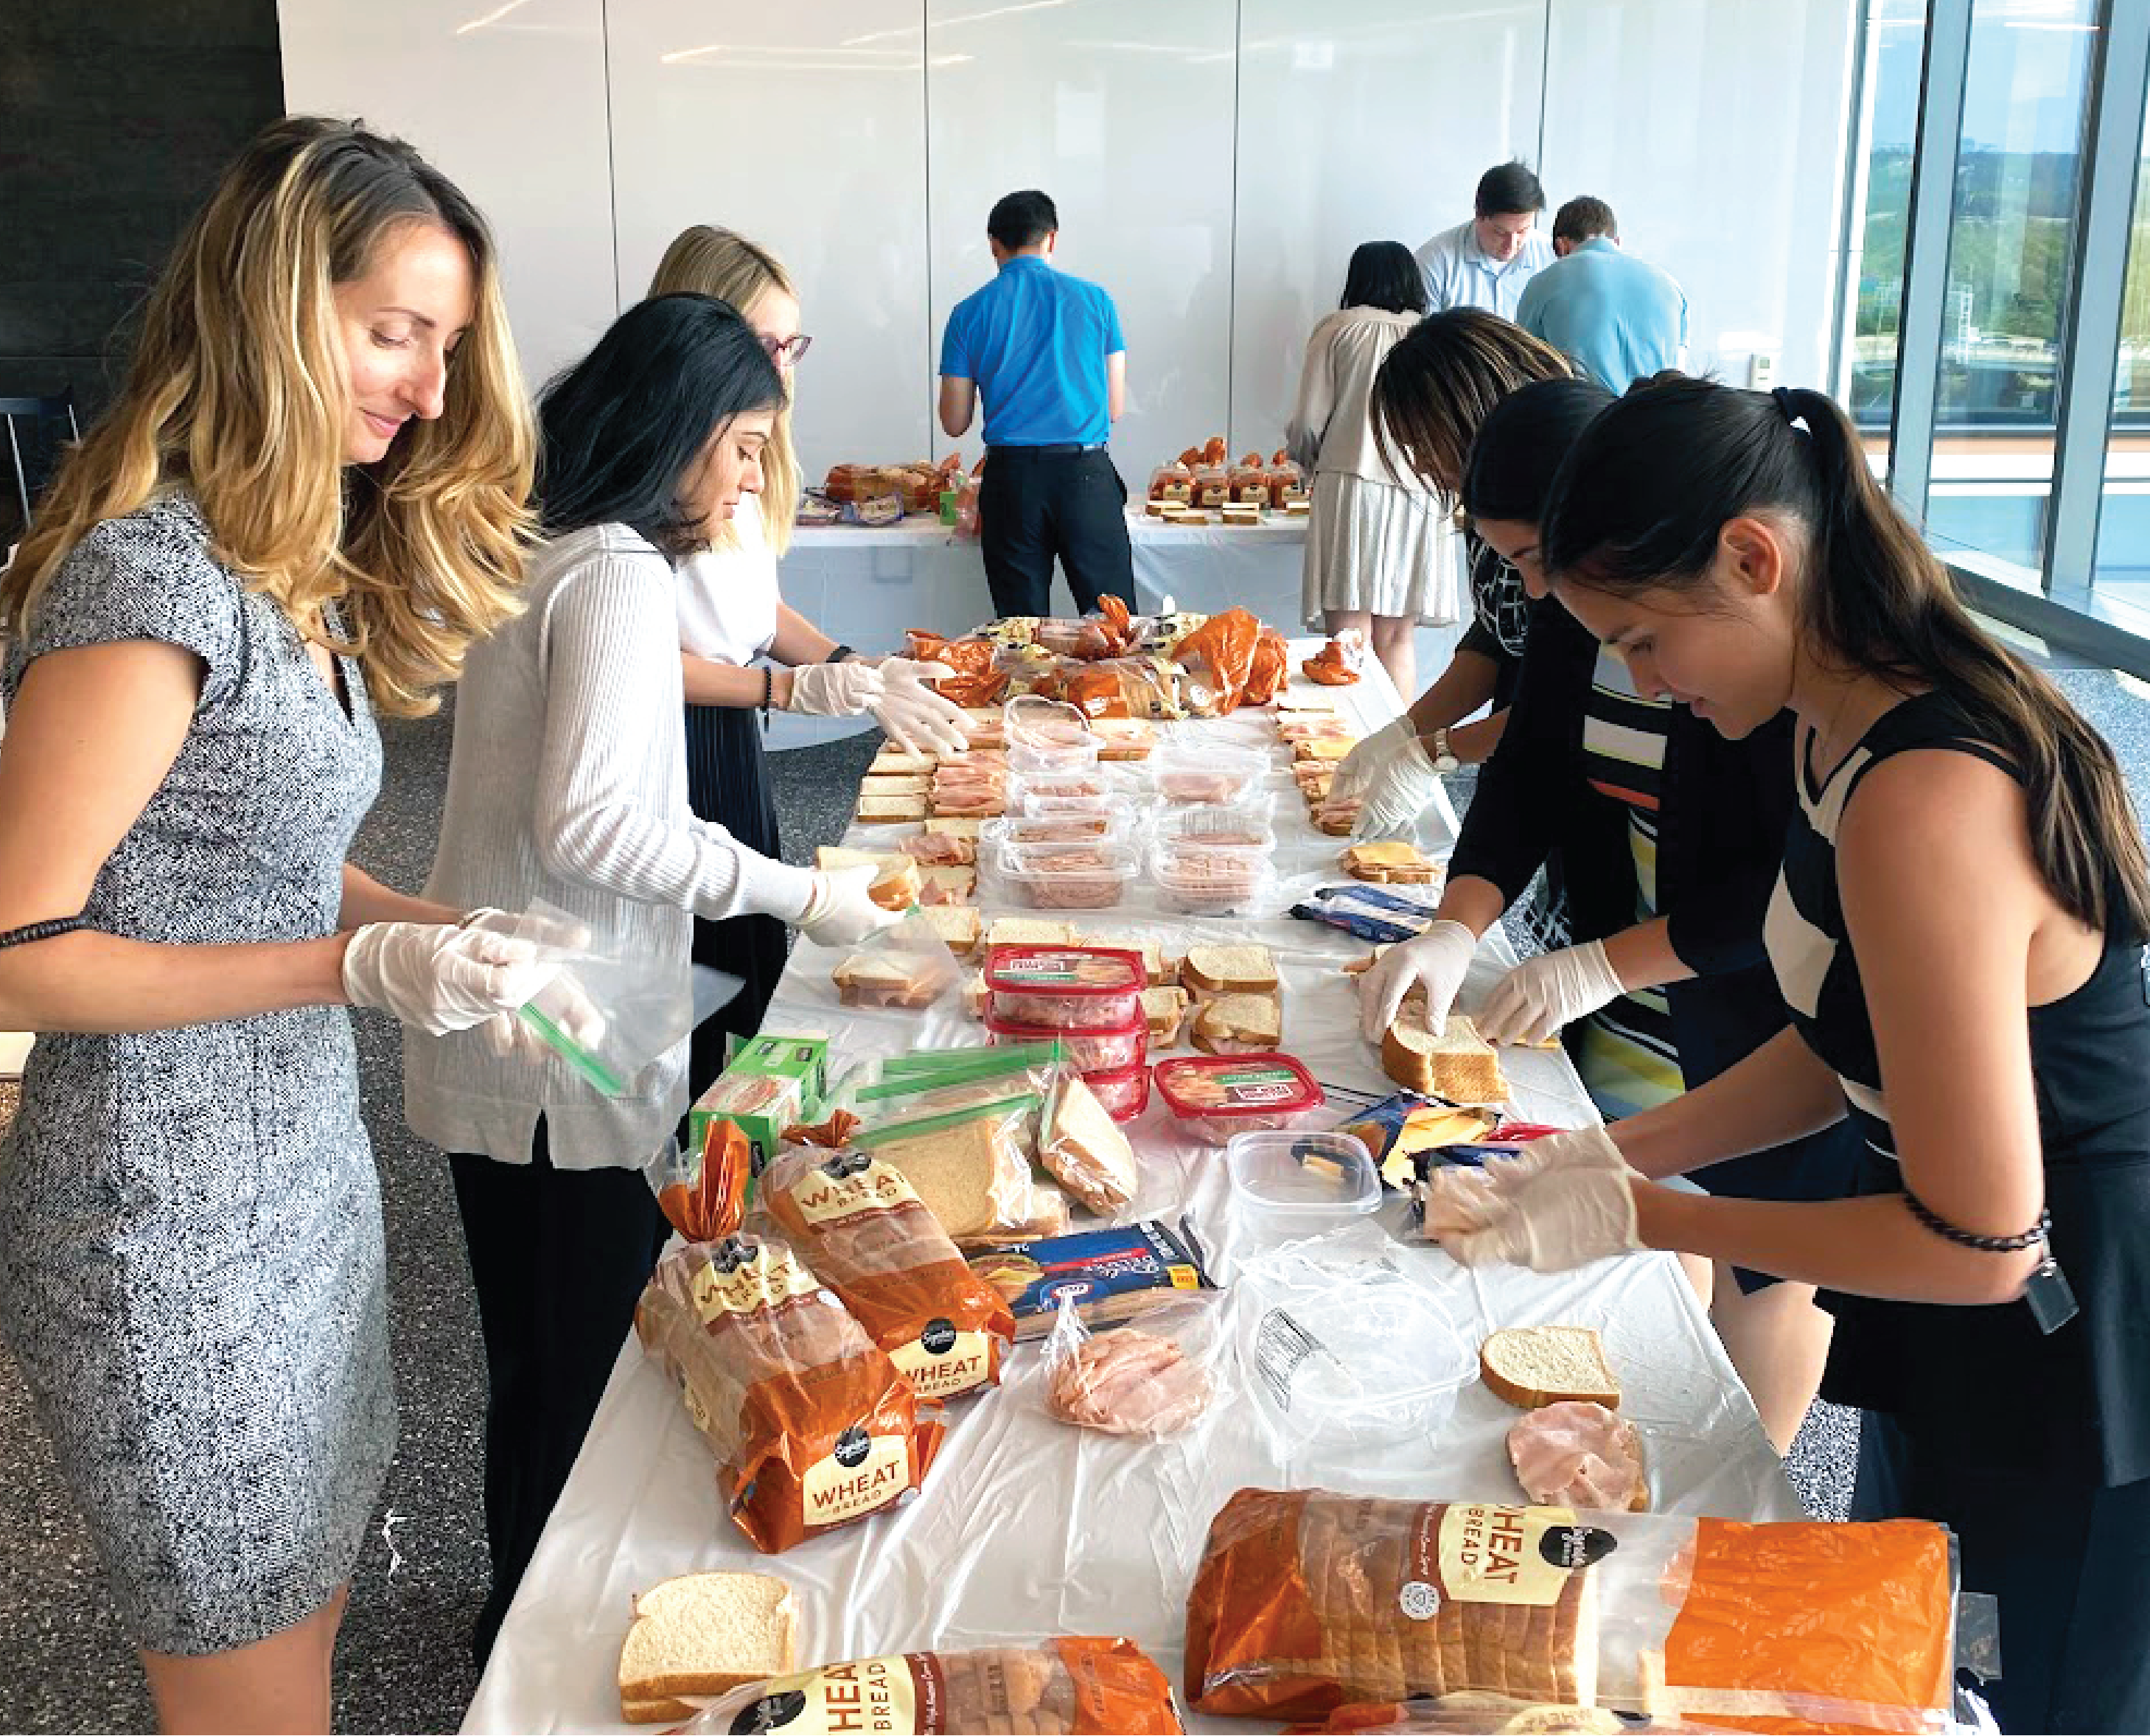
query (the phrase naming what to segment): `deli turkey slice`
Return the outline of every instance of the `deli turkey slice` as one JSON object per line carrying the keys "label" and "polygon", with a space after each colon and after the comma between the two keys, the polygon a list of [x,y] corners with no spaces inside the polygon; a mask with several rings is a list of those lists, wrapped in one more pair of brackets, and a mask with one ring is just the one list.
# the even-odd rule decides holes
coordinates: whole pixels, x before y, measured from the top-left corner
{"label": "deli turkey slice", "polygon": [[1605,1406],[1589,1401],[1563,1401],[1531,1410],[1512,1427],[1507,1436],[1508,1450],[1520,1483],[1533,1504],[1602,1511],[1648,1511],[1648,1490],[1639,1446],[1633,1426]]}

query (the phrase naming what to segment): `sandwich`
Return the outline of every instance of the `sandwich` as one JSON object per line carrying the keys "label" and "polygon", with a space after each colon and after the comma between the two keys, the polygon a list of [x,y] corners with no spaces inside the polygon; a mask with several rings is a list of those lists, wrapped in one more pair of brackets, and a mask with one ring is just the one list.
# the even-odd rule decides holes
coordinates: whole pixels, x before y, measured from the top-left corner
{"label": "sandwich", "polygon": [[932,754],[904,749],[886,744],[877,754],[867,770],[866,776],[906,776],[919,777],[929,775],[937,764],[937,756]]}
{"label": "sandwich", "polygon": [[862,797],[881,796],[924,796],[928,791],[931,780],[925,775],[880,775],[870,774],[861,780],[860,793]]}
{"label": "sandwich", "polygon": [[1495,1049],[1483,1040],[1467,1016],[1451,1013],[1442,1031],[1436,1033],[1426,1022],[1423,1002],[1407,1002],[1381,1040],[1381,1060],[1384,1071],[1391,1080],[1421,1094],[1437,1096],[1459,1104],[1497,1104],[1506,1100],[1510,1093]]}
{"label": "sandwich", "polygon": [[1181,965],[1182,982],[1197,998],[1232,993],[1275,995],[1280,988],[1274,957],[1267,946],[1252,942],[1217,946],[1191,946]]}
{"label": "sandwich", "polygon": [[1442,870],[1408,841],[1390,840],[1352,845],[1343,853],[1342,865],[1350,876],[1363,881],[1386,884],[1431,884],[1441,878]]}
{"label": "sandwich", "polygon": [[678,1722],[692,1718],[699,1707],[679,1697],[711,1698],[749,1683],[789,1673],[796,1668],[796,1607],[789,1587],[774,1575],[713,1571],[668,1578],[633,1599],[633,1616],[622,1648],[618,1674],[623,1719],[634,1723]]}
{"label": "sandwich", "polygon": [[1359,737],[1339,735],[1297,740],[1289,744],[1295,761],[1341,762],[1358,744]]}
{"label": "sandwich", "polygon": [[985,937],[987,946],[1007,945],[1079,945],[1074,929],[1067,923],[1039,919],[1002,916],[993,920]]}
{"label": "sandwich", "polygon": [[973,856],[981,830],[981,821],[976,817],[934,816],[925,820],[923,829],[926,835],[953,838],[969,841],[973,848]]}
{"label": "sandwich", "polygon": [[977,886],[977,869],[964,865],[936,865],[925,868],[920,876],[921,882],[921,901],[929,905],[944,906],[968,903],[974,896]]}
{"label": "sandwich", "polygon": [[1039,1142],[1039,1158],[1045,1169],[1088,1209],[1107,1217],[1128,1204],[1138,1184],[1136,1159],[1131,1144],[1082,1077],[1071,1072],[1063,1074],[1047,1113]]}
{"label": "sandwich", "polygon": [[1153,1047],[1166,1048],[1179,1043],[1191,1002],[1186,990],[1177,987],[1153,987],[1142,991],[1141,1002],[1148,1027],[1148,1039]]}
{"label": "sandwich", "polygon": [[946,986],[946,976],[926,967],[921,957],[885,957],[855,952],[839,964],[832,973],[842,1005],[855,1007],[887,1007],[916,1010],[931,1005]]}
{"label": "sandwich", "polygon": [[968,957],[978,951],[982,941],[982,916],[976,906],[962,904],[926,904],[921,906],[921,915],[950,951],[960,957]]}
{"label": "sandwich", "polygon": [[861,795],[855,815],[858,823],[868,825],[915,824],[926,818],[926,802],[924,795]]}
{"label": "sandwich", "polygon": [[1226,993],[1205,1001],[1195,1011],[1189,1034],[1194,1047],[1212,1055],[1275,1051],[1282,1043],[1281,997],[1274,992],[1266,993]]}
{"label": "sandwich", "polygon": [[856,850],[836,846],[819,846],[815,866],[822,872],[861,865],[873,868],[876,874],[868,890],[871,900],[883,908],[900,911],[919,901],[923,891],[918,865],[906,855]]}

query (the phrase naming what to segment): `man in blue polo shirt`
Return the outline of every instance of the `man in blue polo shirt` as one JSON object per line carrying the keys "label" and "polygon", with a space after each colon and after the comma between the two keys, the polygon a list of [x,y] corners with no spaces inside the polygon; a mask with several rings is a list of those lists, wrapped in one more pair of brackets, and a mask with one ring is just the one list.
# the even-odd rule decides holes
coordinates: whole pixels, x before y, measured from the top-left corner
{"label": "man in blue polo shirt", "polygon": [[1570,199],[1557,213],[1552,235],[1557,260],[1535,275],[1524,290],[1516,314],[1517,322],[1580,364],[1592,377],[1618,394],[1636,381],[1680,365],[1687,338],[1688,303],[1680,285],[1669,275],[1623,250],[1613,212],[1606,201],[1586,195]]}
{"label": "man in blue polo shirt", "polygon": [[987,456],[979,499],[981,543],[994,608],[1002,615],[1047,615],[1056,555],[1081,612],[1090,612],[1103,593],[1134,603],[1123,486],[1107,451],[1110,426],[1125,406],[1124,344],[1116,309],[1104,290],[1051,266],[1058,220],[1052,201],[1041,191],[1009,194],[993,206],[987,225],[997,279],[958,303],[949,316],[941,351],[939,411],[942,427],[952,439],[966,433],[982,396]]}

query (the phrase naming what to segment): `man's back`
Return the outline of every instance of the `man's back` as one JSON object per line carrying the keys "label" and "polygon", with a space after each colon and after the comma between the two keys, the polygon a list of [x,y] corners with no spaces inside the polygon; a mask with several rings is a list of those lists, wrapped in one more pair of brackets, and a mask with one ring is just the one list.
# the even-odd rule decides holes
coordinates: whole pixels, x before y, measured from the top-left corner
{"label": "man's back", "polygon": [[987,446],[1103,445],[1110,434],[1108,357],[1125,349],[1116,308],[1102,287],[1057,271],[1042,258],[1024,255],[1006,260],[994,280],[964,299],[951,311],[945,333],[940,371],[943,376],[975,381],[985,407],[984,437]]}
{"label": "man's back", "polygon": [[1678,365],[1687,336],[1687,301],[1679,285],[1668,274],[1624,252],[1614,240],[1600,235],[1535,275],[1525,289],[1517,314],[1517,323],[1579,362],[1592,376],[1616,393],[1623,391],[1636,380]]}

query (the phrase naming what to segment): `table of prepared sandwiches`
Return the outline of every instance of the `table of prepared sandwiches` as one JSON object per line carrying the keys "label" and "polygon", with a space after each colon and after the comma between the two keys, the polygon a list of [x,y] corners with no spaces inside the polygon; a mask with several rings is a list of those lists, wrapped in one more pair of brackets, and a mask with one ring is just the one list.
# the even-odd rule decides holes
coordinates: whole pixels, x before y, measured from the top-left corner
{"label": "table of prepared sandwiches", "polygon": [[[1394,688],[1350,644],[1271,641],[1256,676],[1175,654],[1205,623],[1127,621],[1098,623],[1001,623],[950,651],[972,720],[971,750],[944,760],[885,752],[834,863],[870,855],[901,924],[848,952],[798,944],[760,1034],[700,1103],[672,1216],[704,1238],[667,1254],[467,1713],[467,1732],[615,1730],[688,1721],[713,1730],[1554,1729],[1942,1728],[1954,1647],[1952,1555],[1939,1527],[1808,1525],[1744,1391],[1673,1259],[1641,1254],[1555,1276],[1458,1267],[1414,1222],[1414,1194],[1446,1165],[1501,1162],[1539,1128],[1586,1124],[1594,1112],[1560,1050],[1484,1050],[1464,1023],[1376,1047],[1360,1035],[1354,978],[1387,915],[1430,905],[1453,823],[1443,804],[1417,842],[1355,857],[1321,771],[1398,708]],[[1150,698],[1118,707],[1048,664],[1074,653],[1150,663]],[[745,1165],[757,1173],[743,1229],[696,1217]],[[1466,1014],[1509,960],[1496,929],[1458,1002]],[[1802,1614],[1827,1609],[1836,1638],[1819,1647]]]}

